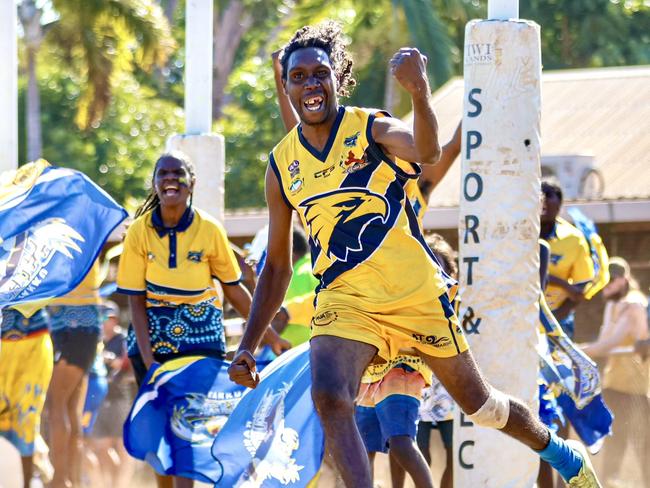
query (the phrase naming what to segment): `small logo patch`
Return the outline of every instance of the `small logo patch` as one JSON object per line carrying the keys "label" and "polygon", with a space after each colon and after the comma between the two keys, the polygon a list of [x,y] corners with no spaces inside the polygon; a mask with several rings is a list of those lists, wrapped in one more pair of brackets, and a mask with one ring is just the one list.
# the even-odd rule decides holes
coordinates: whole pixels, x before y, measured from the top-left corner
{"label": "small logo patch", "polygon": [[201,251],[189,251],[187,256],[188,260],[199,263],[202,259],[203,253],[202,249]]}
{"label": "small logo patch", "polygon": [[437,348],[442,348],[448,346],[452,341],[447,337],[439,337],[435,335],[427,335],[427,336],[420,334],[412,334],[412,336],[418,343],[424,344],[431,345]]}
{"label": "small logo patch", "polygon": [[294,195],[301,191],[303,187],[304,182],[303,178],[295,178],[291,183],[289,187],[289,191],[290,191],[292,195]]}
{"label": "small logo patch", "polygon": [[336,321],[338,317],[337,312],[326,311],[316,315],[312,318],[312,325],[317,326],[326,326]]}
{"label": "small logo patch", "polygon": [[290,174],[291,178],[295,178],[296,176],[300,174],[300,163],[298,160],[294,160],[287,168]]}
{"label": "small logo patch", "polygon": [[358,138],[360,134],[360,132],[356,132],[355,134],[344,139],[344,146],[347,147],[352,147],[356,146]]}
{"label": "small logo patch", "polygon": [[314,177],[317,178],[326,178],[334,171],[335,167],[335,165],[330,166],[330,167],[314,173]]}
{"label": "small logo patch", "polygon": [[368,166],[369,162],[368,162],[365,154],[360,158],[356,158],[356,157],[353,151],[349,151],[346,159],[341,159],[340,165],[343,169],[343,173],[350,174],[360,170]]}

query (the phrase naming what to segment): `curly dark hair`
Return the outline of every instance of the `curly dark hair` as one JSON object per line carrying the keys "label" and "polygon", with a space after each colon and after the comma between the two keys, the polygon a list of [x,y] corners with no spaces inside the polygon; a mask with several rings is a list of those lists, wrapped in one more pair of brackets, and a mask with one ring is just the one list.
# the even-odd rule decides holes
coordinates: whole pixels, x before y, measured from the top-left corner
{"label": "curly dark hair", "polygon": [[348,96],[351,88],[355,86],[356,82],[352,75],[353,61],[344,41],[342,28],[339,23],[329,20],[313,26],[305,26],[296,31],[289,43],[285,45],[280,56],[280,60],[282,67],[282,79],[287,80],[288,61],[292,53],[300,49],[312,47],[322,49],[328,56],[338,82],[337,93],[342,96]]}

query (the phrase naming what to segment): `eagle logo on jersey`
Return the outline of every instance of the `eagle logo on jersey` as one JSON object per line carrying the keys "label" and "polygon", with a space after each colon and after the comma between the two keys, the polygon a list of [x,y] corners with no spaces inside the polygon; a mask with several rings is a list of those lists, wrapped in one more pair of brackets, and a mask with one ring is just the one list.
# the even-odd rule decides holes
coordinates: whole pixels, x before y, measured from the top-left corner
{"label": "eagle logo on jersey", "polygon": [[309,227],[312,239],[317,243],[330,259],[334,257],[341,261],[347,261],[349,251],[362,251],[361,237],[368,226],[378,219],[382,225],[388,220],[389,204],[386,198],[365,188],[343,188],[313,196],[300,203],[300,207],[305,208],[304,215]]}

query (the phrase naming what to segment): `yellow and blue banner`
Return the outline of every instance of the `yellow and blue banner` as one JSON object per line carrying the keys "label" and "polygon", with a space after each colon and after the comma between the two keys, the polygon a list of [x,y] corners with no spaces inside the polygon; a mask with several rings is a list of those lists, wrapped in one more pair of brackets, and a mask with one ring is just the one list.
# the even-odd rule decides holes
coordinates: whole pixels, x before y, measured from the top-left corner
{"label": "yellow and blue banner", "polygon": [[543,341],[538,348],[540,359],[540,379],[557,395],[557,403],[561,408],[563,416],[570,422],[583,442],[594,452],[598,450],[604,437],[611,434],[613,415],[602,400],[600,376],[597,365],[567,336],[551,312],[543,296],[540,297],[540,321],[544,334]]}
{"label": "yellow and blue banner", "polygon": [[591,258],[594,264],[594,278],[585,291],[585,298],[590,299],[594,296],[606,286],[610,279],[608,266],[609,260],[608,254],[603,242],[598,233],[595,223],[585,215],[576,207],[570,207],[567,211],[573,221],[574,225],[582,232],[589,245]]}
{"label": "yellow and blue banner", "polygon": [[107,194],[82,173],[70,169],[52,166],[47,161],[39,160],[0,175],[0,308],[12,306],[22,311],[30,308],[29,302],[39,301],[40,306],[48,300],[71,291],[80,283],[89,271],[110,233],[128,214]]}
{"label": "yellow and blue banner", "polygon": [[263,371],[260,384],[245,395],[217,436],[212,449],[212,454],[223,470],[223,475],[214,486],[221,487],[265,487],[306,487],[316,475],[321,466],[324,450],[324,435],[311,398],[311,371],[309,359],[309,343],[305,343],[280,356]]}
{"label": "yellow and blue banner", "polygon": [[124,444],[130,455],[147,462],[161,475],[171,475],[194,479],[208,483],[215,483],[222,478],[222,466],[213,459],[211,452],[214,439],[243,395],[246,389],[229,381],[227,370],[230,363],[213,358],[196,356],[188,356],[153,365],[147,373],[124,426]]}

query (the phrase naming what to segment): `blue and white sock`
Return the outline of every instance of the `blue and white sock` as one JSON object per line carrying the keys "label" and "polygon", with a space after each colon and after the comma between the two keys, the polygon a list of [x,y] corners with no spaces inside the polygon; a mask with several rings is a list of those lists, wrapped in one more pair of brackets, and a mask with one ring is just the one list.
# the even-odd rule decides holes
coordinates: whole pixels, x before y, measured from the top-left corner
{"label": "blue and white sock", "polygon": [[550,441],[546,448],[538,452],[542,460],[544,460],[560,473],[564,480],[568,482],[572,478],[577,476],[582,466],[583,460],[581,455],[567,444],[564,440],[556,436],[553,432],[549,431],[550,435]]}

